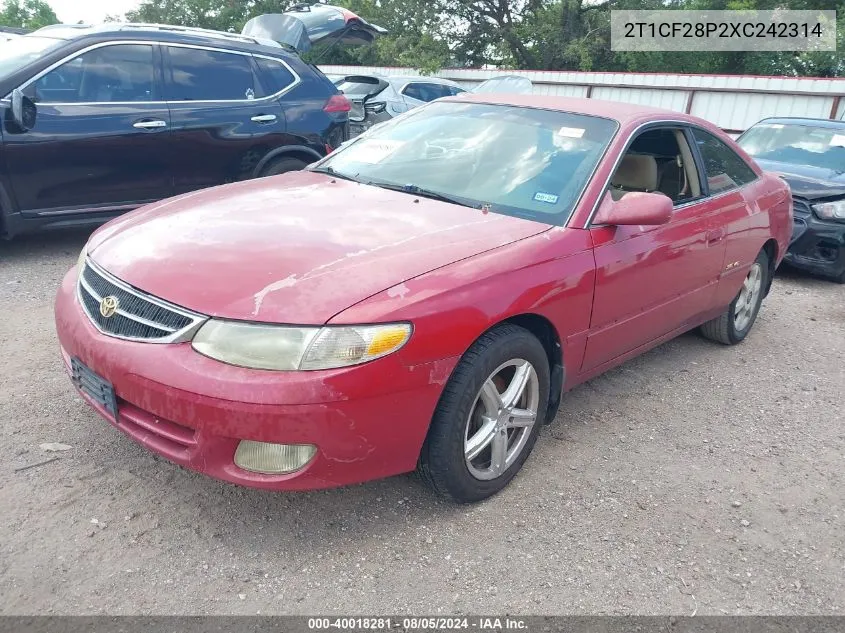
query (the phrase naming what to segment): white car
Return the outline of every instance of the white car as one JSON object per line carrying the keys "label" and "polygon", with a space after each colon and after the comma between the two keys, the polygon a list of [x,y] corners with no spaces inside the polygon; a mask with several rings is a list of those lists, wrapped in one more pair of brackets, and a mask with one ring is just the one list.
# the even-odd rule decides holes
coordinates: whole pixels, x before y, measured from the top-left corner
{"label": "white car", "polygon": [[352,104],[352,109],[349,114],[351,139],[375,125],[389,120],[416,107],[443,97],[452,96],[465,92],[488,92],[531,93],[534,85],[527,78],[516,75],[508,75],[498,76],[484,82],[469,91],[456,82],[438,77],[410,76],[349,75],[333,79],[338,89],[345,94]]}
{"label": "white car", "polygon": [[375,124],[388,120],[423,104],[442,97],[455,95],[466,91],[454,81],[434,77],[414,76],[348,75],[333,80],[336,86],[352,102],[352,109],[349,114],[350,126],[350,137],[356,136]]}

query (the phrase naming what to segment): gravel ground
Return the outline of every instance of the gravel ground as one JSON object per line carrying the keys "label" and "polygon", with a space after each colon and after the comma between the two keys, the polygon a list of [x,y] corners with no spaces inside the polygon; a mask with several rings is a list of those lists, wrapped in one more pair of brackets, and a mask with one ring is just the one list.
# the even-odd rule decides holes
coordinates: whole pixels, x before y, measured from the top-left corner
{"label": "gravel ground", "polygon": [[[73,263],[86,237],[84,233],[35,236],[0,245],[0,339],[6,360],[0,369],[0,513],[0,614],[390,613],[649,614],[800,614],[845,612],[845,388],[845,287],[793,273],[780,274],[750,338],[738,348],[724,348],[687,334],[567,394],[554,425],[546,427],[527,466],[508,489],[487,503],[459,508],[435,500],[411,475],[340,490],[303,494],[270,493],[241,489],[190,473],[155,457],[106,424],[78,399],[62,370],[53,325],[52,300],[60,278]],[[38,447],[46,441],[72,445],[67,452],[47,454]],[[20,472],[14,469],[54,456],[58,461]]]}

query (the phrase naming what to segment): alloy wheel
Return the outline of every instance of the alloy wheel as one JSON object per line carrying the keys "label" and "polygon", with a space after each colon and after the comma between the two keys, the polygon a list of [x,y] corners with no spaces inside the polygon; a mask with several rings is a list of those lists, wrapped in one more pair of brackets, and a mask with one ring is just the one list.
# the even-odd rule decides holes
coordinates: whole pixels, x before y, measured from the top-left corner
{"label": "alloy wheel", "polygon": [[535,369],[531,363],[522,359],[513,359],[499,366],[486,380],[477,395],[466,424],[464,447],[465,461],[470,474],[477,479],[488,480],[499,478],[515,462],[525,447],[537,421],[540,396],[539,380]]}
{"label": "alloy wheel", "polygon": [[750,323],[753,319],[762,288],[763,273],[762,268],[759,262],[755,262],[750,269],[741,289],[740,294],[735,303],[734,316],[734,326],[737,331],[743,331]]}

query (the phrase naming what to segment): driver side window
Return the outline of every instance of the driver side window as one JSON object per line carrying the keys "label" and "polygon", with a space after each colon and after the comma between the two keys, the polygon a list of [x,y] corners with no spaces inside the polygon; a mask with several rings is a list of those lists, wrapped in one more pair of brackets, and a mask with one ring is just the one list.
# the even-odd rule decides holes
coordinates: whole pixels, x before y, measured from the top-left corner
{"label": "driver side window", "polygon": [[28,86],[24,93],[38,103],[96,103],[153,101],[157,97],[154,93],[154,66],[153,47],[149,45],[127,45],[122,44],[97,48],[81,54],[47,73]]}
{"label": "driver side window", "polygon": [[701,196],[701,189],[697,170],[689,145],[681,128],[658,128],[644,131],[635,138],[626,151],[611,180],[609,189],[614,200],[618,200],[631,191],[661,193],[672,199],[674,207],[680,205]]}

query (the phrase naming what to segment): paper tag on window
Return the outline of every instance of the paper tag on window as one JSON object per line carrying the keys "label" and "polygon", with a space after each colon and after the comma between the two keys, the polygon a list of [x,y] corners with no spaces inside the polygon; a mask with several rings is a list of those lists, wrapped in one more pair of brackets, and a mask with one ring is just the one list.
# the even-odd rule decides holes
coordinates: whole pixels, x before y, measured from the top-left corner
{"label": "paper tag on window", "polygon": [[542,202],[549,204],[556,204],[560,196],[552,194],[543,192],[536,192],[533,198],[535,201]]}
{"label": "paper tag on window", "polygon": [[845,135],[841,134],[834,134],[830,140],[829,145],[832,147],[845,147]]}
{"label": "paper tag on window", "polygon": [[586,130],[582,128],[562,127],[558,131],[559,135],[570,138],[582,138]]}
{"label": "paper tag on window", "polygon": [[374,164],[380,162],[389,156],[405,144],[405,141],[391,140],[368,140],[362,141],[356,145],[355,150],[350,156],[351,159],[358,162]]}
{"label": "paper tag on window", "polygon": [[781,129],[785,126],[782,124],[769,124],[764,127],[767,127],[773,129]]}

